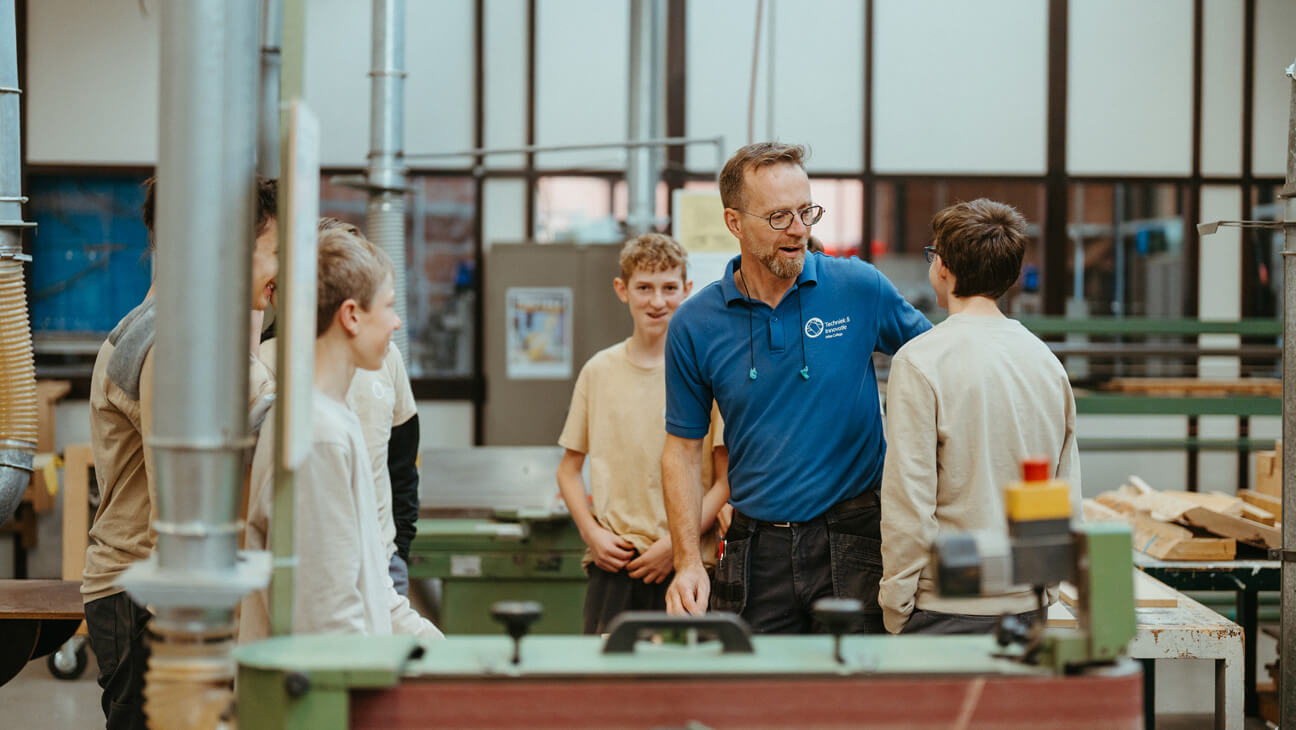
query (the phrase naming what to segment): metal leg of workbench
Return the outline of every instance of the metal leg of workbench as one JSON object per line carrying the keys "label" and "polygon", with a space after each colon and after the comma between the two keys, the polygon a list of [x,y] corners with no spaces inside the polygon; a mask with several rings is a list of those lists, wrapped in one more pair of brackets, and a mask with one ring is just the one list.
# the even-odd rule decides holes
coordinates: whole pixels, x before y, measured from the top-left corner
{"label": "metal leg of workbench", "polygon": [[1249,417],[1241,416],[1238,420],[1238,436],[1239,440],[1238,453],[1238,489],[1250,489],[1249,471],[1250,451],[1242,444],[1249,439]]}
{"label": "metal leg of workbench", "polygon": [[1236,600],[1237,618],[1243,629],[1244,635],[1244,711],[1247,716],[1254,716],[1258,714],[1258,698],[1256,688],[1256,663],[1258,632],[1258,591],[1250,588],[1237,591]]}
{"label": "metal leg of workbench", "polygon": [[[1186,490],[1190,492],[1198,492],[1198,477],[1199,455],[1197,446],[1190,444],[1186,450],[1187,468],[1187,479]],[[1188,438],[1195,441],[1199,435],[1199,428],[1198,415],[1188,415]]]}
{"label": "metal leg of workbench", "polygon": [[1155,659],[1140,659],[1143,673],[1143,710],[1145,730],[1154,730],[1155,726]]}

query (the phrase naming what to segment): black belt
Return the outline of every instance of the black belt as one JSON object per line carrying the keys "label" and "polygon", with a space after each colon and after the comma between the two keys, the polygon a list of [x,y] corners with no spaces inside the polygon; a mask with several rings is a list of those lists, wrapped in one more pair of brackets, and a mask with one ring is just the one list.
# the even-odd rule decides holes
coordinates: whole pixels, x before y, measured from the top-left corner
{"label": "black belt", "polygon": [[778,522],[759,520],[747,516],[735,509],[733,523],[745,526],[752,526],[772,528],[790,528],[810,524],[822,520],[828,515],[838,515],[858,509],[880,505],[880,491],[877,487],[856,496],[836,503],[819,515],[809,520],[801,521],[788,521]]}

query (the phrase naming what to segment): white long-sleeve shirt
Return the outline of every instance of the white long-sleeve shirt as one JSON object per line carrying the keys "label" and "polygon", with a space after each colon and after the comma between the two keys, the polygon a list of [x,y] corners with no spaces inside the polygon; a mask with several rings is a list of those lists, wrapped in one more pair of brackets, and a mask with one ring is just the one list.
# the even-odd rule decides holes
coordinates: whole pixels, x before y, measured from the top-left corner
{"label": "white long-sleeve shirt", "polygon": [[1021,479],[1021,459],[1036,456],[1048,458],[1051,474],[1070,483],[1074,516],[1079,519],[1080,468],[1075,436],[1075,401],[1065,370],[1047,346],[1015,320],[957,313],[905,345],[892,361],[886,396],[887,448],[881,492],[883,573],[879,597],[887,630],[898,633],[915,608],[947,613],[985,615],[1031,611],[1037,606],[1030,590],[980,598],[948,598],[937,594],[929,552],[937,536],[944,531],[989,530],[1007,534],[1002,492],[1006,484]]}
{"label": "white long-sleeve shirt", "polygon": [[[293,633],[413,634],[422,638],[442,638],[440,630],[412,609],[407,599],[396,592],[388,571],[388,554],[379,528],[374,483],[359,420],[345,405],[316,390],[312,404],[312,446],[309,454],[296,473],[294,544],[297,560],[293,575]],[[268,549],[272,505],[274,429],[268,427],[263,430],[253,459],[246,542],[247,549]],[[262,589],[248,595],[242,602],[239,642],[253,641],[269,635],[268,590]]]}

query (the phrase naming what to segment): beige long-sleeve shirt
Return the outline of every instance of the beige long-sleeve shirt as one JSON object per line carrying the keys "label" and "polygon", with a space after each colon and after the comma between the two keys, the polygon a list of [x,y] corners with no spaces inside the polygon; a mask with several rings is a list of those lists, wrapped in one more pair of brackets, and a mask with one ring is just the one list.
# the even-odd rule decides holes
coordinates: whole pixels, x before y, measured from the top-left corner
{"label": "beige long-sleeve shirt", "polygon": [[[293,633],[413,634],[422,638],[441,638],[441,631],[411,608],[407,599],[396,592],[388,572],[388,555],[381,535],[369,458],[358,419],[346,406],[316,390],[312,404],[312,449],[296,473],[294,545],[297,559],[293,580]],[[272,511],[274,430],[265,428],[254,454],[247,526],[247,549],[268,549]],[[269,636],[268,590],[261,588],[243,599],[238,641],[252,641]]]}
{"label": "beige long-sleeve shirt", "polygon": [[[396,530],[393,513],[390,473],[388,469],[389,442],[393,428],[409,421],[418,411],[401,354],[394,344],[390,344],[382,366],[374,371],[357,369],[347,393],[346,404],[360,421],[371,466],[381,534],[386,547],[388,560],[396,551]],[[272,389],[276,373],[276,344],[273,338],[261,344],[259,358],[268,372]]]}
{"label": "beige long-sleeve shirt", "polygon": [[1034,610],[1036,603],[1030,590],[980,598],[947,598],[937,594],[930,557],[931,545],[942,531],[985,530],[1007,533],[1002,487],[1021,478],[1020,463],[1025,457],[1040,456],[1049,459],[1051,473],[1071,486],[1074,517],[1079,518],[1080,468],[1075,436],[1075,402],[1066,372],[1047,346],[1015,320],[957,313],[905,345],[893,359],[887,391],[887,450],[881,490],[883,575],[879,598],[888,631],[899,632],[915,608],[947,613],[986,615]]}

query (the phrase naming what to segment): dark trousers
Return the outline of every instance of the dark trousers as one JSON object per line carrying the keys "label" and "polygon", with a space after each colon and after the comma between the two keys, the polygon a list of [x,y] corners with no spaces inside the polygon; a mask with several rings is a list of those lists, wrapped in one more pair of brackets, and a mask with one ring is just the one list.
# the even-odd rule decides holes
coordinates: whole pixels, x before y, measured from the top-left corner
{"label": "dark trousers", "polygon": [[818,599],[831,597],[859,599],[864,611],[853,630],[859,633],[884,633],[877,591],[882,573],[879,492],[874,488],[857,497],[839,503],[820,516],[807,522],[781,524],[757,521],[735,511],[712,587],[711,610],[737,612],[758,633],[824,633],[826,628],[813,617],[812,606]]}
{"label": "dark trousers", "polygon": [[144,730],[146,726],[142,693],[149,652],[146,626],[152,614],[131,600],[124,591],[89,603],[85,605],[85,617],[90,640],[99,667],[98,682],[103,690],[101,703],[106,719],[106,730]]}
{"label": "dark trousers", "polygon": [[624,569],[615,573],[605,571],[591,563],[588,567],[588,582],[583,615],[583,633],[588,634],[605,634],[614,618],[624,611],[666,611],[665,594],[674,575],[668,576],[662,583],[652,584],[630,577]]}
{"label": "dark trousers", "polygon": [[[949,634],[986,634],[993,633],[1000,620],[1000,616],[954,614],[914,609],[900,633]],[[1034,610],[1017,614],[1017,618],[1027,625],[1032,624],[1040,616],[1039,612]]]}

